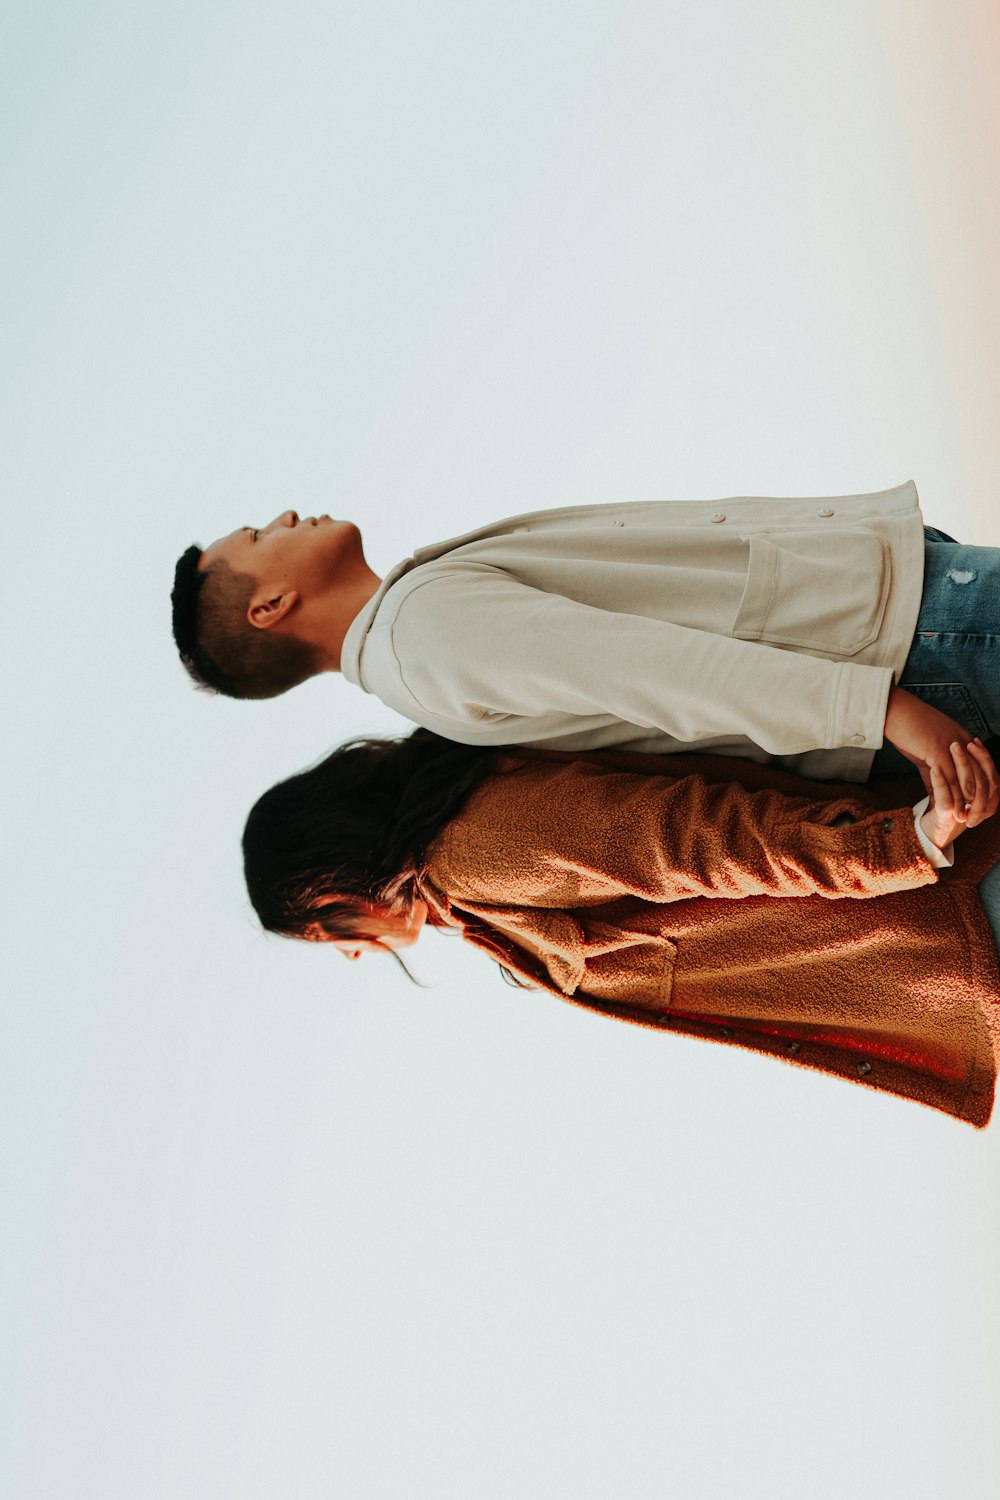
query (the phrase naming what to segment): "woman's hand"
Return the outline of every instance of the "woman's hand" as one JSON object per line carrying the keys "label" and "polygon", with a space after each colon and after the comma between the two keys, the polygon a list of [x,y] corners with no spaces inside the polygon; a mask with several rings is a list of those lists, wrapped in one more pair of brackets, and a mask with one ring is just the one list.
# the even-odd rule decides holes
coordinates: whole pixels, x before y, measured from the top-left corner
{"label": "woman's hand", "polygon": [[[993,761],[978,739],[964,745],[956,740],[950,747],[952,775],[947,778],[936,763],[930,767],[931,791],[931,806],[921,815],[921,829],[936,847],[943,849],[966,829],[973,827],[996,811],[997,801],[994,785],[996,774]],[[957,782],[959,793],[957,798],[953,789]]]}
{"label": "woman's hand", "polygon": [[[968,731],[948,716],[901,688],[894,686],[890,691],[884,730],[885,737],[919,770],[926,791],[936,795],[932,775],[935,767],[950,797],[952,807],[960,808],[964,802],[973,803],[975,789],[967,773],[963,783],[961,770],[952,753],[956,740],[965,747],[970,739]],[[976,785],[981,774],[986,776],[989,790],[987,799],[976,818],[969,817],[968,827],[995,813],[1000,802],[1000,778],[990,756],[984,751],[985,760],[977,756]]]}

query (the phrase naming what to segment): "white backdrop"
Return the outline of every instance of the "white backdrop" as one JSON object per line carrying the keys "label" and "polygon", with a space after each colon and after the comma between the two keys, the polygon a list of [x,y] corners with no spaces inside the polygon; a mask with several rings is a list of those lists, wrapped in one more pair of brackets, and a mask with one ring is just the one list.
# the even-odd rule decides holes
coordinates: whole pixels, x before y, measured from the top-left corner
{"label": "white backdrop", "polygon": [[982,1134],[912,1105],[748,1055],[630,1029],[504,986],[488,962],[433,933],[414,954],[425,993],[377,959],[360,963],[258,934],[242,890],[237,846],[246,809],[264,787],[352,732],[403,727],[387,710],[331,676],[265,706],[213,701],[192,692],[173,654],[167,601],[175,557],[188,544],[293,507],[357,518],[378,572],[419,544],[528,507],[623,499],[854,492],[917,478],[927,518],[967,540],[999,544],[1000,135],[994,99],[1000,13],[989,1],[505,0],[31,3],[9,0],[3,24],[1,121],[4,764],[0,1490],[15,1499],[510,1500],[799,1499],[990,1500],[998,1488],[1000,1124]]}

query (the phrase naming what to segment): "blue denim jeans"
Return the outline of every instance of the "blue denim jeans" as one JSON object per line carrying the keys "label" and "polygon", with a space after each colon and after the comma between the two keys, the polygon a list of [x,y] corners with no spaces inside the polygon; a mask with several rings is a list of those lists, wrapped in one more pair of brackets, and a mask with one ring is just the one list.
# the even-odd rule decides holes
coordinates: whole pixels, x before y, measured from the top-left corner
{"label": "blue denim jeans", "polygon": [[[942,710],[984,741],[1000,733],[1000,549],[965,546],[935,528],[925,527],[925,575],[921,605],[914,638],[899,685]],[[990,869],[979,885],[980,897],[1000,954],[1000,863]],[[909,763],[890,745],[876,753],[873,774],[909,769]]]}
{"label": "blue denim jeans", "polygon": [[[972,547],[957,543],[942,532],[925,527],[925,572],[922,599],[913,641],[899,685],[943,711],[984,741],[1000,733],[1000,549]],[[909,769],[909,765],[892,746],[886,746],[876,754],[872,770],[875,775]]]}
{"label": "blue denim jeans", "polygon": [[[979,896],[992,931],[995,945],[1000,957],[1000,863],[993,865],[984,877],[978,888]],[[957,856],[960,857],[960,844]]]}

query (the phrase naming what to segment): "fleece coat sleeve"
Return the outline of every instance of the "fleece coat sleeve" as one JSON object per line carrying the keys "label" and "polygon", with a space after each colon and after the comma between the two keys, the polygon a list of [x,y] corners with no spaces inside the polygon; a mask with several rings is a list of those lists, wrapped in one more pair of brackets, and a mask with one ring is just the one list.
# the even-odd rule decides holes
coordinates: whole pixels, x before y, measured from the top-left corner
{"label": "fleece coat sleeve", "polygon": [[911,807],[877,811],[850,796],[815,801],[770,790],[750,791],[736,785],[711,785],[698,776],[646,776],[604,769],[590,762],[571,762],[559,767],[509,757],[477,791],[428,852],[435,880],[454,899],[563,909],[600,904],[627,896],[661,904],[697,897],[736,899],[752,896],[862,898],[933,884],[937,876],[918,841]]}

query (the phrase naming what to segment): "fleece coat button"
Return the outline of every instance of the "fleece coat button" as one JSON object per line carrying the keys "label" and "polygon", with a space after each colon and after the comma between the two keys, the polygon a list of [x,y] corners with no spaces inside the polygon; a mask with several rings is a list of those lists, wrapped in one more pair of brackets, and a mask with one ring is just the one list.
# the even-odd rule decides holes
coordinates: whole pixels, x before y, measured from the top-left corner
{"label": "fleece coat button", "polygon": [[882,831],[885,833],[892,833],[894,826],[894,822],[892,818],[886,818],[882,824]]}
{"label": "fleece coat button", "polygon": [[834,510],[828,507],[822,507],[817,513],[820,517],[825,518],[833,517],[835,513]]}
{"label": "fleece coat button", "polygon": [[721,523],[726,520],[726,516],[724,512],[716,512],[711,517],[712,523]]}
{"label": "fleece coat button", "polygon": [[862,745],[864,742],[864,735],[860,734],[855,734],[849,738],[848,743],[852,745]]}

